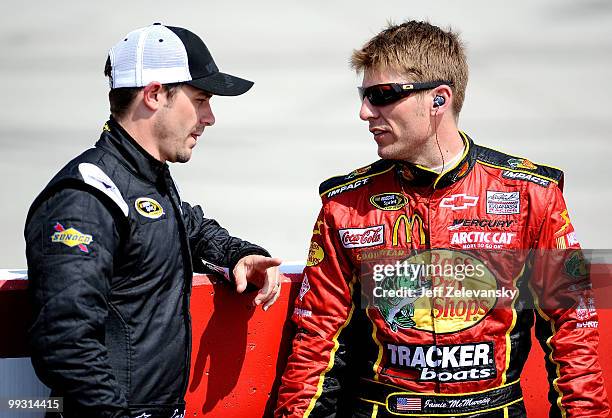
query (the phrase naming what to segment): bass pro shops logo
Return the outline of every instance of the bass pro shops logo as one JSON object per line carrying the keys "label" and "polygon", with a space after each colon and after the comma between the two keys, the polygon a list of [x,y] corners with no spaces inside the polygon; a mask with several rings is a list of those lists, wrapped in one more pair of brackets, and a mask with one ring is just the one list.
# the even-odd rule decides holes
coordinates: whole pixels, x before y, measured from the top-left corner
{"label": "bass pro shops logo", "polygon": [[63,225],[58,222],[54,227],[55,233],[51,237],[51,241],[55,243],[61,243],[69,247],[73,247],[77,246],[81,251],[85,253],[89,253],[88,245],[93,241],[92,235],[84,234],[77,230],[73,228],[65,229]]}
{"label": "bass pro shops logo", "polygon": [[498,298],[505,296],[514,297],[515,294],[499,289],[496,278],[482,261],[462,252],[450,250],[428,250],[411,256],[401,262],[412,268],[404,274],[386,275],[376,283],[371,303],[378,311],[391,331],[396,332],[401,329],[408,329],[412,328],[439,334],[452,333],[467,329],[479,323],[490,311],[496,303]]}

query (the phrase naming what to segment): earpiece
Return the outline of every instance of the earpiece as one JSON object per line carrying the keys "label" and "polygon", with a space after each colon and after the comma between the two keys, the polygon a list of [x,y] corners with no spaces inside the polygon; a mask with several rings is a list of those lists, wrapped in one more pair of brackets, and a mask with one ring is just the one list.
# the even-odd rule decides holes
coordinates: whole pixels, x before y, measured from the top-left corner
{"label": "earpiece", "polygon": [[445,102],[444,96],[436,95],[433,101],[433,107],[437,107],[435,108],[442,106]]}

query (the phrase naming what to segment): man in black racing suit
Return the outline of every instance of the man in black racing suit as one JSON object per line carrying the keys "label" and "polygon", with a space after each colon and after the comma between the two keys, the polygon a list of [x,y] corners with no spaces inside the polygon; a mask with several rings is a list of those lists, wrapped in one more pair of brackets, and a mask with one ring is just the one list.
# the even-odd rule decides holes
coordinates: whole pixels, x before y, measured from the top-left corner
{"label": "man in black racing suit", "polygon": [[201,271],[207,263],[228,268],[239,292],[245,291],[247,281],[261,288],[253,303],[267,309],[279,296],[278,259],[271,257],[265,249],[232,236],[214,220],[205,218],[201,208],[182,201],[166,162],[187,162],[199,135],[214,122],[209,100],[213,94],[235,96],[246,92],[253,83],[219,72],[201,38],[184,29],[156,24],[131,32],[109,51],[105,73],[110,79],[111,116],[94,148],[88,150],[67,164],[51,181],[33,203],[27,217],[25,232],[31,298],[34,310],[30,337],[32,362],[39,378],[52,389],[51,396],[64,397],[63,417],[184,417],[184,398],[189,378],[191,339],[189,300],[193,271]]}

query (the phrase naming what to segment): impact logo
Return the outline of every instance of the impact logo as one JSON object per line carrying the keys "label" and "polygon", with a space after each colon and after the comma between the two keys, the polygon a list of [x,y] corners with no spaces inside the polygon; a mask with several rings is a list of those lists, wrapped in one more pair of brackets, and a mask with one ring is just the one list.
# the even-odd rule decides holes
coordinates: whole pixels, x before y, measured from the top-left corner
{"label": "impact logo", "polygon": [[327,197],[330,198],[334,196],[342,193],[346,191],[353,190],[362,186],[368,183],[369,179],[370,178],[362,178],[347,184],[341,186],[337,188],[333,189],[327,193]]}
{"label": "impact logo", "polygon": [[157,219],[164,215],[164,211],[160,204],[155,200],[151,198],[146,198],[142,197],[135,200],[135,207],[138,213],[143,216],[149,218],[153,219]]}
{"label": "impact logo", "polygon": [[73,247],[78,246],[81,251],[85,253],[89,253],[88,245],[93,241],[92,235],[84,234],[77,230],[73,228],[65,229],[63,225],[58,222],[54,227],[55,233],[51,237],[51,241],[55,243],[61,243],[69,247]]}

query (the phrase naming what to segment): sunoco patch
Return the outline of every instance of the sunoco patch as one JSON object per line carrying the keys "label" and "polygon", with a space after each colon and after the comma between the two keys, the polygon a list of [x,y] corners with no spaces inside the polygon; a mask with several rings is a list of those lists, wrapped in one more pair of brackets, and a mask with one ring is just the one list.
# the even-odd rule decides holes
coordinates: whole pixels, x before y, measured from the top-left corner
{"label": "sunoco patch", "polygon": [[59,222],[57,222],[53,228],[54,232],[50,237],[51,243],[64,245],[71,248],[76,247],[83,253],[89,253],[90,251],[88,246],[93,240],[93,236],[89,234],[85,234],[78,230],[72,227],[67,228]]}

